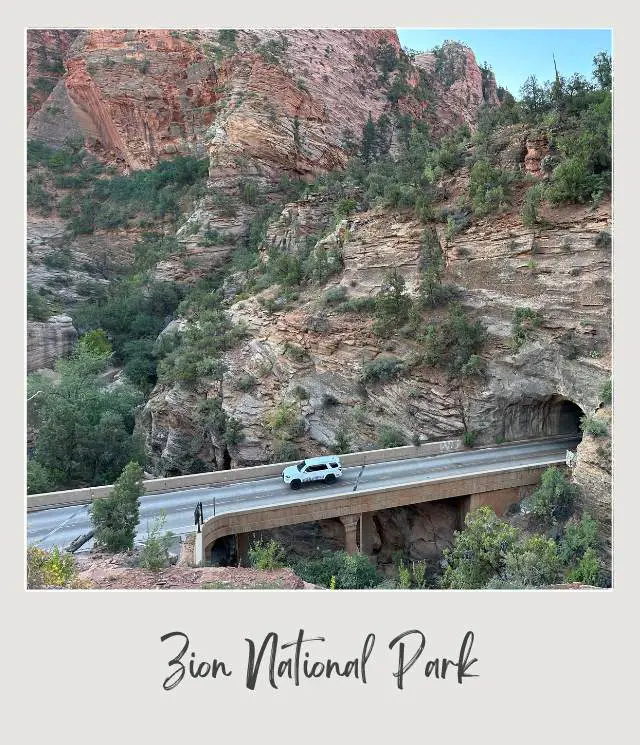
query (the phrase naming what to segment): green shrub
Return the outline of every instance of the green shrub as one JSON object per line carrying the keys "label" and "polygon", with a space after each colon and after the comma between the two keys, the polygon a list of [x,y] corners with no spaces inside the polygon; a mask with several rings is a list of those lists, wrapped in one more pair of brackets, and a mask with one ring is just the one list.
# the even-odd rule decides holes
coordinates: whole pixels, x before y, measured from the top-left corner
{"label": "green shrub", "polygon": [[602,400],[605,405],[611,405],[612,401],[612,381],[610,378],[607,382],[602,385],[599,391],[599,394]]}
{"label": "green shrub", "polygon": [[236,382],[236,388],[241,391],[247,392],[253,390],[257,385],[257,381],[253,375],[247,373],[240,376]]}
{"label": "green shrub", "polygon": [[505,556],[516,543],[518,534],[516,529],[498,518],[490,507],[485,506],[468,513],[465,519],[465,527],[463,531],[456,531],[454,535],[453,548],[444,550],[444,572],[440,582],[443,587],[453,589],[475,589],[484,587],[494,575],[501,575],[504,566]]}
{"label": "green shrub", "polygon": [[406,445],[407,443],[406,439],[403,433],[393,427],[387,426],[381,427],[381,429],[376,442],[376,448],[381,449],[400,447]]}
{"label": "green shrub", "polygon": [[474,164],[470,172],[469,189],[469,195],[472,201],[474,212],[479,215],[484,215],[505,207],[508,199],[508,176],[499,169],[494,168],[487,159],[480,159]]}
{"label": "green shrub", "polygon": [[143,543],[140,551],[139,560],[140,566],[153,572],[157,572],[169,566],[170,560],[169,549],[176,536],[170,531],[161,532],[166,520],[166,515],[162,509],[159,515],[154,521],[152,527],[147,529],[147,536]]}
{"label": "green shrub", "polygon": [[375,309],[376,302],[374,297],[360,297],[358,298],[353,298],[342,303],[335,308],[336,312],[341,313],[353,312],[354,313],[372,313]]}
{"label": "green shrub", "polygon": [[157,360],[154,350],[156,339],[176,310],[182,296],[182,290],[175,283],[155,281],[142,274],[111,282],[106,293],[78,304],[74,311],[74,322],[81,333],[101,329],[106,333],[114,351],[114,362],[125,366],[127,378],[147,392],[155,384]]}
{"label": "green shrub", "polygon": [[502,571],[502,578],[507,582],[522,587],[533,587],[546,586],[559,582],[562,576],[562,568],[555,541],[540,535],[534,535],[527,538],[522,538],[507,551],[504,556],[504,567]]}
{"label": "green shrub", "polygon": [[405,566],[402,560],[398,565],[398,584],[401,589],[409,589],[411,586],[411,572],[409,568]]}
{"label": "green shrub", "polygon": [[272,450],[271,463],[282,463],[301,460],[301,452],[299,448],[288,440],[276,440],[273,445]]}
{"label": "green shrub", "polygon": [[57,546],[50,550],[42,549],[31,544],[27,549],[27,587],[32,589],[50,586],[62,587],[70,585],[76,574],[75,560],[72,554],[61,552]]}
{"label": "green shrub", "polygon": [[243,426],[241,422],[224,411],[220,397],[212,397],[199,402],[196,407],[196,416],[204,431],[209,433],[216,441],[221,446],[234,446],[241,442],[244,438]]}
{"label": "green shrub", "polygon": [[330,449],[335,453],[342,454],[351,452],[351,440],[346,430],[341,428],[336,433],[336,438]]}
{"label": "green shrub", "polygon": [[531,337],[532,331],[540,326],[542,322],[542,317],[538,312],[533,309],[525,307],[520,307],[515,310],[512,322],[512,330],[511,343],[514,349],[518,349]]}
{"label": "green shrub", "polygon": [[334,209],[334,215],[338,221],[349,216],[356,210],[357,204],[355,200],[347,197],[340,200],[336,205]]}
{"label": "green shrub", "polygon": [[329,588],[332,584],[332,577],[335,589],[365,589],[375,587],[381,583],[382,579],[367,556],[361,553],[349,554],[343,551],[326,553],[320,558],[302,559],[293,566],[294,572],[304,580],[311,583]]}
{"label": "green shrub", "polygon": [[34,210],[39,214],[46,216],[50,214],[53,208],[53,198],[44,185],[41,177],[35,176],[29,176],[27,183],[27,206],[29,210]]}
{"label": "green shrub", "polygon": [[41,381],[38,387],[42,391],[29,408],[29,420],[37,423],[37,431],[33,460],[44,468],[54,482],[54,489],[76,488],[82,486],[112,483],[129,460],[136,459],[142,462],[143,454],[139,437],[134,432],[134,413],[143,396],[127,384],[107,389],[101,374],[104,370],[106,360],[88,354],[80,349],[70,357],[56,362],[57,379]]}
{"label": "green shrub", "polygon": [[567,523],[562,537],[559,544],[559,552],[560,558],[564,566],[571,568],[575,567],[588,549],[598,550],[600,546],[596,523],[589,514],[584,513],[579,522],[572,520]]}
{"label": "green shrub", "polygon": [[180,203],[187,195],[196,196],[203,188],[208,172],[208,160],[182,156],[173,159],[161,161],[152,169],[132,172],[128,175],[96,180],[78,203],[79,213],[69,221],[69,227],[74,234],[88,234],[97,229],[111,229],[127,225],[140,214],[162,220],[166,217],[176,219],[181,211]]}
{"label": "green shrub", "polygon": [[472,448],[475,443],[476,439],[476,435],[475,431],[470,430],[466,430],[463,434],[462,440],[465,447]]}
{"label": "green shrub", "polygon": [[114,484],[113,491],[108,497],[95,499],[89,507],[89,514],[94,530],[94,539],[96,544],[113,553],[133,549],[136,530],[139,520],[139,499],[144,493],[142,468],[135,462],[130,462],[125,467],[122,473]]}
{"label": "green shrub", "polygon": [[413,585],[422,590],[425,586],[425,578],[427,566],[426,561],[413,561],[411,567],[411,571],[412,575]]}
{"label": "green shrub", "polygon": [[568,572],[566,578],[568,582],[577,582],[593,586],[605,586],[604,573],[604,566],[602,561],[593,548],[587,548],[576,566]]}
{"label": "green shrub", "polygon": [[216,380],[220,386],[228,367],[223,359],[223,353],[234,346],[246,333],[244,327],[234,324],[212,297],[211,306],[197,311],[197,317],[182,332],[177,339],[177,344],[163,358],[158,366],[159,379],[167,383],[177,383],[186,388],[194,388],[203,380]]}
{"label": "green shrub", "polygon": [[390,357],[380,356],[375,359],[364,364],[360,378],[361,382],[366,385],[375,383],[388,381],[398,377],[402,372],[404,368],[403,364],[400,360]]}
{"label": "green shrub", "polygon": [[558,467],[550,467],[545,470],[541,478],[539,487],[527,498],[523,502],[524,509],[529,509],[534,516],[547,523],[554,524],[566,520],[573,511],[579,491],[577,486],[569,482],[563,472]]}
{"label": "green shrub", "polygon": [[44,466],[34,460],[29,460],[27,464],[27,494],[47,493],[53,490],[55,486],[55,479]]}
{"label": "green shrub", "polygon": [[112,353],[112,347],[104,330],[100,329],[96,329],[86,333],[79,339],[79,348],[92,356],[100,358],[108,358]]}
{"label": "green shrub", "polygon": [[374,332],[383,336],[389,334],[392,330],[401,326],[407,321],[411,302],[405,290],[405,279],[395,270],[386,276],[380,290],[375,298],[375,312],[376,320],[374,326]]}
{"label": "green shrub", "polygon": [[68,195],[59,201],[57,208],[58,215],[64,219],[69,219],[77,214],[75,207],[75,199],[73,195]]}
{"label": "green shrub", "polygon": [[293,361],[299,363],[303,362],[308,359],[308,353],[306,349],[295,344],[286,341],[282,352]]}
{"label": "green shrub", "polygon": [[588,163],[584,157],[577,155],[565,160],[554,169],[550,183],[545,192],[547,199],[553,204],[559,204],[564,202],[577,203],[585,203],[592,199],[595,193],[601,188],[602,182],[590,169]]}
{"label": "green shrub", "polygon": [[609,433],[608,428],[605,422],[592,416],[583,416],[580,421],[580,428],[584,434],[588,434],[596,437],[607,436]]}
{"label": "green shrub", "polygon": [[484,362],[480,356],[476,354],[471,354],[467,362],[460,367],[460,377],[482,377],[485,373],[485,366]]}
{"label": "green shrub", "polygon": [[261,196],[259,188],[256,182],[243,179],[239,183],[239,189],[240,197],[244,203],[253,206],[257,204]]}
{"label": "green shrub", "polygon": [[330,393],[325,393],[322,397],[322,408],[331,408],[339,405],[340,403],[336,396]]}
{"label": "green shrub", "polygon": [[525,226],[532,227],[539,223],[539,216],[538,212],[543,195],[543,189],[541,184],[535,184],[526,191],[524,202],[520,214],[522,221]]}
{"label": "green shrub", "polygon": [[449,301],[455,293],[454,287],[442,286],[442,275],[444,271],[444,258],[436,231],[432,228],[423,233],[419,263],[419,282],[418,293],[420,304],[426,307],[436,307]]}
{"label": "green shrub", "polygon": [[248,552],[249,561],[251,566],[260,570],[272,570],[279,569],[285,566],[285,550],[276,540],[272,539],[268,541],[264,540],[258,540],[253,542]]}
{"label": "green shrub", "polygon": [[53,251],[45,255],[43,262],[48,268],[67,271],[71,268],[73,261],[72,251],[68,248],[62,248]]}
{"label": "green shrub", "polygon": [[297,406],[293,403],[282,401],[267,415],[267,425],[274,432],[285,428],[293,423],[297,415]]}
{"label": "green shrub", "polygon": [[424,349],[423,360],[426,365],[444,367],[451,376],[479,374],[482,369],[482,363],[477,354],[486,341],[486,329],[480,320],[471,321],[460,304],[456,302],[451,305],[446,319],[438,327],[433,324],[428,325],[422,340]]}
{"label": "green shrub", "polygon": [[297,385],[293,388],[292,393],[295,398],[301,401],[309,399],[309,393],[303,386]]}
{"label": "green shrub", "polygon": [[261,55],[264,60],[267,64],[276,65],[281,64],[283,56],[288,46],[288,41],[285,36],[280,36],[276,38],[269,39],[256,47],[256,52]]}
{"label": "green shrub", "polygon": [[60,310],[60,309],[35,290],[31,284],[27,282],[27,316],[28,320],[43,322]]}
{"label": "green shrub", "polygon": [[325,305],[335,305],[344,301],[347,295],[346,288],[341,285],[337,285],[339,286],[332,287],[326,290],[323,296],[323,301]]}
{"label": "green shrub", "polygon": [[306,421],[304,417],[298,417],[291,422],[287,429],[288,436],[294,439],[300,437],[305,433],[306,429]]}

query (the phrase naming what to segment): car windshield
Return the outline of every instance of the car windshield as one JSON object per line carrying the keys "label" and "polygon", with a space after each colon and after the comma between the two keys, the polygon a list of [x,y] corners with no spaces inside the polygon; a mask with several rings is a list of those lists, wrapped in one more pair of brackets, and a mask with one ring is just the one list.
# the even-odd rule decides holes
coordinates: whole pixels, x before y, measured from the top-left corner
{"label": "car windshield", "polygon": [[301,461],[301,462],[297,464],[297,468],[300,472],[302,469],[305,465],[305,461]]}

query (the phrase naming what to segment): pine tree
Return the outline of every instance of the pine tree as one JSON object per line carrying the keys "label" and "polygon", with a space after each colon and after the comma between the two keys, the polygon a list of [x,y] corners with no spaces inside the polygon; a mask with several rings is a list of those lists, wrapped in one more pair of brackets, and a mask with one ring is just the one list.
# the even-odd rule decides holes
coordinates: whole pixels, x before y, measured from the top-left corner
{"label": "pine tree", "polygon": [[144,493],[143,480],[143,470],[137,462],[131,461],[125,467],[114,485],[111,495],[105,498],[96,499],[89,508],[89,513],[94,529],[94,539],[96,544],[111,552],[133,549],[136,530],[139,520],[139,498]]}
{"label": "pine tree", "polygon": [[423,237],[420,260],[420,279],[419,292],[422,303],[430,307],[435,307],[441,298],[440,292],[442,275],[444,268],[444,259],[439,241],[435,229],[425,230]]}
{"label": "pine tree", "polygon": [[368,120],[363,127],[363,131],[361,145],[361,156],[363,161],[368,165],[376,158],[377,150],[377,141],[376,128],[370,112],[369,113]]}

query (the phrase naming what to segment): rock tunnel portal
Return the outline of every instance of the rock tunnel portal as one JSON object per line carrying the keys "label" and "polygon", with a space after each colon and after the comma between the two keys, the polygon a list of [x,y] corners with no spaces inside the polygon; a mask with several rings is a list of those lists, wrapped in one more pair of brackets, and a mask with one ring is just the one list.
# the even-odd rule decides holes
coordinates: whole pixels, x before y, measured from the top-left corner
{"label": "rock tunnel portal", "polygon": [[520,402],[508,405],[504,411],[502,437],[507,441],[527,439],[560,435],[573,435],[581,438],[580,420],[584,412],[578,404],[563,396],[555,394],[542,399],[526,399]]}

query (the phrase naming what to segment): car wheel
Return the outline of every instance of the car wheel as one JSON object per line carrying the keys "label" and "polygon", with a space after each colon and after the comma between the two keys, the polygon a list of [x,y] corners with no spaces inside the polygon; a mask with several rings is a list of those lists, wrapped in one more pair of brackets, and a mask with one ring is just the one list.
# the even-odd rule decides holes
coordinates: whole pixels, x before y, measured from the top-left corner
{"label": "car wheel", "polygon": [[301,486],[301,481],[298,479],[293,479],[290,485],[292,489],[296,490],[300,488]]}
{"label": "car wheel", "polygon": [[328,474],[324,479],[326,483],[331,483],[335,482],[336,478],[335,474]]}

